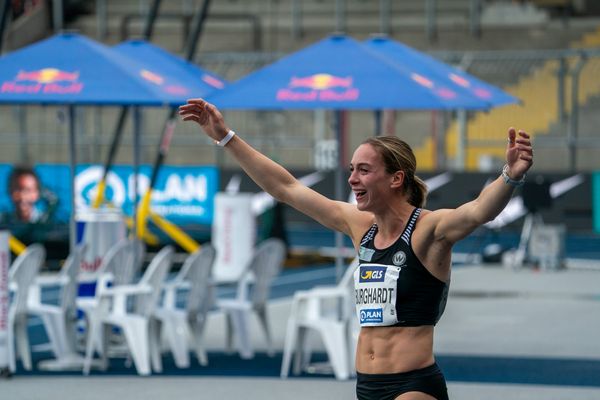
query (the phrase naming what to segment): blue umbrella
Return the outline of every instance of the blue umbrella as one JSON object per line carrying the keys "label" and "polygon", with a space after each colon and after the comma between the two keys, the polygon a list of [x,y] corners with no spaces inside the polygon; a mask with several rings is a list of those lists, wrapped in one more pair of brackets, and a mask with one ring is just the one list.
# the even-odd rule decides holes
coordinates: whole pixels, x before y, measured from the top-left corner
{"label": "blue umbrella", "polygon": [[153,74],[145,70],[143,66],[120,54],[109,47],[77,34],[60,34],[8,54],[0,58],[0,103],[66,104],[92,105],[133,105],[148,106],[177,105],[183,103],[190,93],[189,83],[176,76],[168,76]]}
{"label": "blue umbrella", "polygon": [[311,46],[285,57],[274,63],[256,71],[232,84],[223,90],[208,96],[208,100],[223,109],[381,109],[385,108],[421,110],[426,109],[485,109],[489,107],[489,103],[465,91],[455,89],[434,77],[416,76],[379,53],[346,36],[331,36]]}
{"label": "blue umbrella", "polygon": [[[70,164],[72,184],[71,209],[75,211],[74,198],[74,180],[76,159],[75,148],[74,105],[90,105],[175,106],[183,103],[193,92],[187,87],[189,83],[176,76],[160,75],[146,70],[144,66],[120,54],[109,47],[77,34],[68,33],[57,35],[0,57],[0,103],[25,104],[64,104],[69,105]],[[139,165],[139,113],[136,108],[134,115],[134,165]],[[71,218],[71,248],[74,248],[75,232],[74,218]]]}
{"label": "blue umbrella", "polygon": [[367,47],[384,55],[394,62],[398,67],[410,71],[414,74],[418,74],[448,87],[458,90],[465,91],[486,102],[491,106],[496,106],[518,102],[518,99],[500,89],[456,68],[394,40],[384,37],[376,37],[363,42]]}
{"label": "blue umbrella", "polygon": [[226,82],[220,77],[204,70],[193,63],[175,55],[161,48],[143,40],[130,40],[119,44],[113,47],[115,51],[122,55],[132,59],[142,66],[147,77],[152,78],[156,81],[162,80],[165,76],[172,77],[176,77],[185,84],[187,98],[192,97],[203,97],[214,90],[218,90],[222,89],[226,86]]}

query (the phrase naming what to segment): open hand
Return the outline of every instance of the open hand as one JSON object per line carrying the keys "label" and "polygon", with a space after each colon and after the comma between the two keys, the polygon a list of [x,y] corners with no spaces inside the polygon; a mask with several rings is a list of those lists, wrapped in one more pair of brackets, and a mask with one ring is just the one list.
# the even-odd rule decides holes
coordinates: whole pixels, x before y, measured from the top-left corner
{"label": "open hand", "polygon": [[182,117],[183,121],[193,121],[199,124],[207,135],[217,142],[224,138],[229,131],[222,115],[216,107],[202,99],[189,99],[186,104],[179,107],[179,115]]}
{"label": "open hand", "polygon": [[518,130],[518,138],[515,128],[511,127],[508,131],[508,141],[506,153],[506,160],[509,167],[508,174],[513,180],[520,180],[530,168],[533,163],[533,150],[529,134],[522,130]]}

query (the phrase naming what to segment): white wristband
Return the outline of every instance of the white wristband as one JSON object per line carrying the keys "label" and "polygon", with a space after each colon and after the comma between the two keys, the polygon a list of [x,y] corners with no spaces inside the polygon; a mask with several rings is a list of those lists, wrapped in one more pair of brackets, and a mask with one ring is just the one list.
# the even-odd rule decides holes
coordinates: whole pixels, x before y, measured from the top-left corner
{"label": "white wristband", "polygon": [[225,137],[224,137],[219,141],[215,141],[215,145],[216,144],[219,146],[223,147],[234,137],[236,133],[232,130],[229,130],[229,131]]}

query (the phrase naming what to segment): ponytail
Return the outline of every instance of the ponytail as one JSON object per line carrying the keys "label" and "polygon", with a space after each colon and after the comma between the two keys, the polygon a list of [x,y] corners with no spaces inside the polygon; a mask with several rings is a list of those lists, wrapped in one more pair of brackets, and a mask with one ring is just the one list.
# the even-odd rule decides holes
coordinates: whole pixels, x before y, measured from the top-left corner
{"label": "ponytail", "polygon": [[412,180],[411,185],[406,186],[410,192],[408,202],[413,206],[421,208],[425,206],[427,194],[428,192],[426,184],[420,178],[415,175]]}

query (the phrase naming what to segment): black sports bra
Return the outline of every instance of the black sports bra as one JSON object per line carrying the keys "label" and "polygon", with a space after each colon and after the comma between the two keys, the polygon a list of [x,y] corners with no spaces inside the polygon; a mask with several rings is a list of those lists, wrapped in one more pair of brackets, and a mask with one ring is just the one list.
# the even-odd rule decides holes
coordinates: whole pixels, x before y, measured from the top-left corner
{"label": "black sports bra", "polygon": [[356,310],[361,326],[412,326],[435,325],[440,318],[445,308],[449,285],[435,277],[425,268],[413,252],[411,245],[411,236],[421,211],[421,208],[415,208],[402,234],[395,243],[384,249],[375,248],[374,239],[378,231],[377,224],[372,225],[362,239],[359,252],[359,266],[355,272],[355,288]]}

